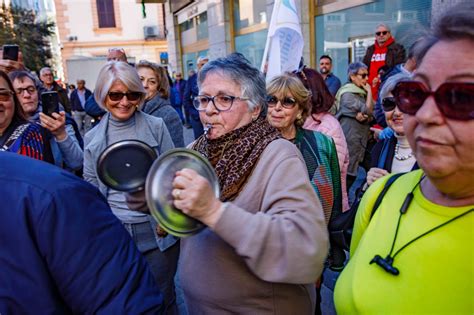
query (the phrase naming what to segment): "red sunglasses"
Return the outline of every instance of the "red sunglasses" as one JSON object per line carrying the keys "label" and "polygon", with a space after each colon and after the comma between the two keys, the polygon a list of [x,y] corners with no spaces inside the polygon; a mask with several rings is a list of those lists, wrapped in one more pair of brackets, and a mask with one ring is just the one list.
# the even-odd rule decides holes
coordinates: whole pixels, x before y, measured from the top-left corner
{"label": "red sunglasses", "polygon": [[430,96],[434,96],[435,101],[438,108],[443,115],[448,118],[458,120],[470,120],[474,119],[474,83],[450,82],[443,83],[436,91],[430,91],[423,83],[416,81],[404,81],[398,83],[392,93],[394,95],[397,105],[401,112],[411,115],[415,115],[417,111],[421,108],[425,101]]}

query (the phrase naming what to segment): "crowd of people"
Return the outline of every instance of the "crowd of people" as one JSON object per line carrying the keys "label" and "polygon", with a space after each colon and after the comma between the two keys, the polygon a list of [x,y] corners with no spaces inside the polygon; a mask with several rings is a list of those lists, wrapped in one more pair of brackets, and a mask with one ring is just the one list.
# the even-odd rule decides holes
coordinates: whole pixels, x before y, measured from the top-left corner
{"label": "crowd of people", "polygon": [[[395,40],[388,25],[381,23],[374,29],[375,41],[362,60],[347,65],[347,78],[338,78],[332,73],[333,61],[329,54],[319,57],[319,71],[302,65],[298,70],[268,79],[239,52],[220,58],[199,57],[196,72],[186,80],[176,71],[171,78],[166,68],[148,60],[129,65],[124,49],[111,48],[92,92],[81,78],[73,88],[63,88],[54,80],[52,68],[44,67],[36,77],[20,61],[0,60],[0,195],[4,204],[0,209],[0,314],[28,313],[177,314],[321,314],[321,287],[323,270],[334,263],[334,247],[329,238],[329,223],[347,211],[356,213],[350,250],[333,292],[337,313],[473,313],[474,275],[472,251],[474,198],[474,67],[474,40],[473,3],[466,3],[453,7],[437,20],[429,34],[415,41],[407,50]],[[177,171],[171,182],[173,206],[206,226],[201,232],[181,239],[166,232],[150,213],[143,193],[118,192],[101,181],[98,169],[99,156],[108,146],[123,140],[139,140],[153,149],[158,157],[173,148],[185,147],[183,128],[193,128],[194,141],[187,145],[209,161],[217,176],[220,192],[217,196],[208,180],[189,167]],[[47,110],[52,91],[59,105],[52,113]],[[359,192],[354,201],[349,196],[356,188]],[[356,179],[365,174],[360,188]]]}

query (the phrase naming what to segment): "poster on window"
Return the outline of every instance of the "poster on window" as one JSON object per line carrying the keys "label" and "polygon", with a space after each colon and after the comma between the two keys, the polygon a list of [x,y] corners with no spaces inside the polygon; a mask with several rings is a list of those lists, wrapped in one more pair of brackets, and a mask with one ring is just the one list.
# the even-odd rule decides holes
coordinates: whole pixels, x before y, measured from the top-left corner
{"label": "poster on window", "polygon": [[374,44],[375,40],[374,36],[375,35],[372,34],[368,35],[363,35],[352,37],[349,38],[350,45],[349,52],[349,58],[350,62],[362,61],[368,47]]}

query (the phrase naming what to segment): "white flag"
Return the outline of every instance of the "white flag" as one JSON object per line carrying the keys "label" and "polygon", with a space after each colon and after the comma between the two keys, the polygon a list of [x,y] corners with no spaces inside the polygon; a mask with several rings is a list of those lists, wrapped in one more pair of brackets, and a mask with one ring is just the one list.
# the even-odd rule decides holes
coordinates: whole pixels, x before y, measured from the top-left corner
{"label": "white flag", "polygon": [[266,77],[267,82],[275,76],[282,74],[284,72],[297,70],[302,56],[304,43],[299,19],[294,0],[275,0],[272,16],[269,27],[267,41],[261,68],[264,69],[264,65],[268,58],[267,74]]}

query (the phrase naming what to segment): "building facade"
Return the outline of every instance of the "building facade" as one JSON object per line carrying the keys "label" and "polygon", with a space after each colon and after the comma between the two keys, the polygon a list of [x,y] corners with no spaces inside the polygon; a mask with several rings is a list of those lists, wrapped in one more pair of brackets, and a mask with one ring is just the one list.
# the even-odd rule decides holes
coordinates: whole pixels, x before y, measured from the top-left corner
{"label": "building facade", "polygon": [[54,0],[56,9],[56,18],[61,46],[61,52],[65,78],[69,82],[74,83],[78,79],[85,79],[89,88],[93,88],[99,69],[105,62],[109,48],[122,48],[126,52],[129,62],[133,63],[143,59],[160,63],[167,63],[167,52],[166,29],[163,3],[147,3],[142,7],[141,1],[121,0]]}
{"label": "building facade", "polygon": [[[299,16],[305,44],[303,55],[307,66],[316,67],[320,56],[324,54],[330,55],[334,62],[334,71],[344,82],[348,63],[362,59],[367,47],[375,41],[374,31],[378,23],[385,23],[391,27],[395,39],[407,48],[430,27],[431,21],[447,8],[459,2],[470,0],[294,0]],[[183,71],[184,75],[195,68],[197,56],[208,55],[211,59],[227,55],[234,51],[242,53],[256,66],[260,67],[265,46],[274,0],[174,0],[167,2],[165,16],[169,31],[167,38],[170,68],[175,71]]]}

